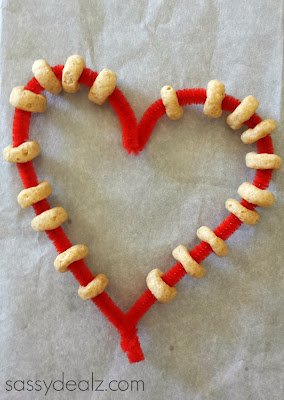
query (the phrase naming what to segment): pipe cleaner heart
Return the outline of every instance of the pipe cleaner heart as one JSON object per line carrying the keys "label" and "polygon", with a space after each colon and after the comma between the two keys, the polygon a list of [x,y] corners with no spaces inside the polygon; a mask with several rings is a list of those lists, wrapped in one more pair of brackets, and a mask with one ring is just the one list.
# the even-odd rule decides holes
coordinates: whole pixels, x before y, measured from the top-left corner
{"label": "pipe cleaner heart", "polygon": [[[166,303],[176,297],[177,291],[174,285],[188,273],[194,277],[201,278],[206,270],[199,264],[213,251],[220,257],[228,252],[224,242],[244,223],[253,224],[257,222],[259,216],[254,210],[257,205],[268,206],[273,203],[273,195],[265,190],[269,184],[273,169],[280,169],[281,159],[273,154],[273,147],[269,127],[269,120],[263,121],[255,112],[252,95],[241,101],[227,95],[219,81],[211,81],[206,89],[186,89],[175,92],[170,86],[164,87],[161,92],[162,98],[154,102],[145,112],[139,124],[131,107],[121,91],[116,86],[116,75],[105,69],[99,74],[85,67],[84,63],[79,56],[71,56],[65,65],[58,65],[52,68],[42,60],[36,61],[33,67],[34,76],[24,88],[19,87],[14,89],[10,98],[10,103],[16,107],[13,124],[13,145],[4,150],[5,159],[16,163],[25,189],[17,197],[23,208],[32,205],[37,216],[32,223],[33,227],[39,231],[45,230],[49,238],[53,243],[59,255],[56,259],[55,266],[60,272],[70,271],[81,286],[78,293],[85,300],[90,299],[113,325],[121,336],[121,348],[127,355],[130,363],[144,360],[137,333],[137,325],[141,318],[157,300]],[[101,105],[107,97],[121,124],[123,145],[127,152],[137,154],[143,150],[158,120],[166,113],[174,120],[182,116],[182,106],[193,104],[206,104],[205,114],[214,117],[220,116],[223,110],[231,113],[226,120],[233,129],[238,129],[244,122],[249,128],[242,136],[242,140],[246,143],[256,142],[258,154],[249,152],[246,165],[257,170],[252,184],[246,183],[239,188],[239,193],[243,199],[240,203],[230,198],[225,207],[231,212],[219,226],[213,231],[206,227],[202,227],[196,232],[201,241],[190,253],[184,246],[179,246],[172,252],[178,262],[164,274],[158,269],[151,271],[147,278],[148,288],[125,314],[105,292],[108,281],[103,273],[94,277],[87,267],[84,261],[88,251],[86,246],[80,245],[73,246],[60,225],[67,217],[65,210],[59,207],[52,209],[46,199],[53,191],[47,181],[39,183],[31,159],[41,151],[36,141],[28,142],[31,111],[45,111],[46,99],[40,93],[45,89],[56,95],[63,87],[66,91],[72,93],[78,90],[80,84],[90,87],[89,100]],[[48,214],[48,221],[43,220]]]}

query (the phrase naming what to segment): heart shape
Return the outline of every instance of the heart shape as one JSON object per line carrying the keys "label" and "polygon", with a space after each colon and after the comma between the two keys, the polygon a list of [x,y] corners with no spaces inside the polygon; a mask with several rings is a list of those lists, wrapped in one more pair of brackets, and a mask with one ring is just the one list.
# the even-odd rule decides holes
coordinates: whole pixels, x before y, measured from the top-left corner
{"label": "heart shape", "polygon": [[[123,312],[108,295],[105,291],[96,297],[92,298],[93,302],[114,326],[121,336],[121,348],[127,355],[130,363],[137,362],[144,359],[137,334],[137,325],[142,317],[157,300],[150,291],[146,290],[129,310],[127,314]],[[116,87],[114,91],[107,99],[119,118],[122,130],[122,139],[123,145],[127,152],[137,154],[143,150],[157,122],[165,113],[165,108],[160,98],[146,110],[138,125],[134,112],[121,91]],[[29,139],[29,129],[31,112],[15,109],[13,124],[13,146],[17,147]],[[206,89],[185,89],[176,92],[180,106],[194,104],[204,104],[206,99]],[[234,214],[230,214],[213,232],[222,239],[226,240],[243,224]],[[81,286],[87,286],[94,278],[82,259],[69,265],[69,269]],[[38,180],[31,160],[22,164],[17,164],[18,170],[25,189],[38,185]],[[62,228],[57,228],[46,232],[49,238],[53,243],[58,253],[62,253],[72,245]],[[186,275],[186,271],[181,264],[177,263],[162,277],[163,281],[170,286],[173,286]],[[198,263],[204,260],[212,252],[212,248],[206,242],[200,242],[190,253],[191,257]],[[261,189],[267,189],[271,178],[272,170],[257,170],[252,184]],[[90,88],[99,74],[85,67],[78,82]],[[272,139],[269,135],[256,142],[258,153],[273,153]],[[232,113],[241,102],[233,97],[226,95],[222,103],[222,109]],[[33,77],[24,88],[37,94],[45,89]],[[46,199],[32,205],[37,215],[51,208]],[[245,124],[252,129],[263,120],[255,113]],[[64,65],[59,65],[52,68],[55,75],[61,82]],[[252,211],[256,206],[242,199],[241,204]]]}

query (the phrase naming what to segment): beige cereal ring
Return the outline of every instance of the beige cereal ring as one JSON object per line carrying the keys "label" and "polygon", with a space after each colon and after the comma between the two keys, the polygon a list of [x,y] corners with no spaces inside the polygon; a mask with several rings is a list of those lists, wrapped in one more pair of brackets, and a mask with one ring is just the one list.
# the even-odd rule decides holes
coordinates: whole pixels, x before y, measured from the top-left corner
{"label": "beige cereal ring", "polygon": [[261,153],[259,154],[255,152],[251,152],[246,154],[246,165],[248,168],[255,169],[271,169],[278,170],[281,168],[282,164],[282,159],[278,156],[274,154]]}
{"label": "beige cereal ring", "polygon": [[175,287],[171,287],[164,282],[161,278],[164,275],[162,271],[158,269],[153,269],[148,275],[146,279],[146,283],[148,288],[156,299],[160,302],[163,303],[168,303],[173,300],[176,296],[177,294],[177,290]]}
{"label": "beige cereal ring", "polygon": [[204,276],[206,272],[205,268],[198,264],[191,256],[188,250],[185,246],[181,245],[179,245],[173,250],[172,254],[174,258],[182,264],[187,273],[193,277],[198,279]]}
{"label": "beige cereal ring", "polygon": [[68,219],[68,217],[67,213],[64,208],[60,207],[55,207],[43,212],[35,217],[31,222],[32,228],[37,231],[40,232],[47,230],[52,230],[57,228],[64,222]]}
{"label": "beige cereal ring", "polygon": [[117,75],[112,71],[106,68],[104,68],[98,75],[93,84],[89,92],[88,97],[89,100],[99,105],[102,105],[106,100],[113,92],[116,86],[117,79]]}
{"label": "beige cereal ring", "polygon": [[41,181],[37,186],[31,187],[27,189],[22,190],[17,197],[17,200],[20,206],[25,209],[26,208],[30,207],[31,205],[49,197],[52,193],[52,188],[48,181]]}
{"label": "beige cereal ring", "polygon": [[248,129],[242,133],[241,138],[241,139],[245,144],[249,144],[253,143],[262,138],[270,134],[276,129],[277,125],[274,119],[267,119],[262,121],[258,124],[252,129]]}
{"label": "beige cereal ring", "polygon": [[175,91],[171,86],[167,85],[162,88],[160,92],[163,104],[165,107],[167,116],[172,120],[176,120],[180,119],[183,115],[183,111],[181,106],[179,104],[177,96]]}
{"label": "beige cereal ring", "polygon": [[89,251],[87,246],[80,244],[72,246],[65,251],[59,254],[56,258],[54,262],[54,266],[56,270],[62,273],[64,273],[68,271],[68,269],[69,265],[76,261],[83,259],[87,257]]}
{"label": "beige cereal ring", "polygon": [[205,226],[201,226],[197,231],[197,235],[199,239],[209,244],[214,252],[218,257],[223,257],[227,255],[228,251],[228,249],[225,242],[220,238],[209,228]]}
{"label": "beige cereal ring", "polygon": [[259,104],[258,100],[253,97],[254,96],[248,95],[250,96],[245,97],[239,106],[230,114],[228,116],[226,120],[228,124],[231,128],[235,130],[241,128],[244,122],[250,119],[251,117],[255,112]]}
{"label": "beige cereal ring", "polygon": [[68,58],[63,69],[62,76],[62,84],[64,91],[68,92],[69,93],[73,93],[77,92],[80,86],[78,82],[79,79],[83,71],[83,70],[86,66],[85,61],[81,56],[77,55],[73,55],[69,57]]}
{"label": "beige cereal ring", "polygon": [[84,301],[89,300],[97,296],[103,292],[107,286],[109,282],[107,277],[103,274],[99,274],[86,286],[80,286],[78,290],[78,294]]}
{"label": "beige cereal ring", "polygon": [[267,190],[263,190],[258,188],[252,184],[248,182],[245,182],[239,186],[238,191],[238,195],[244,199],[248,202],[262,207],[269,207],[273,205],[275,197],[274,197],[273,193]]}
{"label": "beige cereal ring", "polygon": [[205,115],[209,117],[216,118],[221,117],[222,115],[222,102],[225,96],[225,85],[217,80],[212,80],[208,83],[207,90],[207,95],[203,110]]}
{"label": "beige cereal ring", "polygon": [[24,89],[24,86],[17,86],[19,87],[14,87],[10,95],[10,104],[18,109],[29,112],[45,112],[46,110],[47,101],[46,97],[42,94],[36,94],[31,91]]}
{"label": "beige cereal ring", "polygon": [[62,85],[61,83],[57,78],[50,66],[45,60],[40,59],[35,61],[32,67],[32,71],[35,77],[41,86],[50,93],[54,95],[58,94],[62,89]]}
{"label": "beige cereal ring", "polygon": [[3,154],[6,161],[13,163],[25,163],[32,160],[33,159],[40,154],[40,146],[38,142],[36,141],[27,141],[16,147],[14,147],[11,145],[7,146],[3,151]]}
{"label": "beige cereal ring", "polygon": [[258,212],[251,210],[248,209],[242,205],[236,200],[231,198],[226,201],[225,206],[227,210],[236,216],[239,220],[248,225],[254,225],[258,222],[260,217]]}

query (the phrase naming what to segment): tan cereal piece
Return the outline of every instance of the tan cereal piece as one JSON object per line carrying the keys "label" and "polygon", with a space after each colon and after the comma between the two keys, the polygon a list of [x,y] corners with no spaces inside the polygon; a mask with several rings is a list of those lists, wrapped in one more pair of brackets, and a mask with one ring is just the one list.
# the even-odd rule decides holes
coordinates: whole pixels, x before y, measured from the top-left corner
{"label": "tan cereal piece", "polygon": [[260,217],[258,212],[251,210],[248,209],[242,205],[236,200],[231,198],[226,201],[225,206],[227,210],[236,216],[239,220],[248,225],[254,225],[258,222]]}
{"label": "tan cereal piece", "polygon": [[226,121],[231,128],[235,130],[241,128],[244,122],[250,119],[251,117],[255,112],[259,104],[258,100],[253,97],[254,96],[248,95],[250,96],[245,97],[239,106],[230,114],[228,116]]}
{"label": "tan cereal piece", "polygon": [[73,55],[69,57],[68,58],[63,69],[62,76],[62,83],[64,91],[68,92],[69,93],[73,93],[77,92],[80,86],[78,82],[79,79],[83,71],[83,70],[86,66],[85,61],[81,56],[77,55]]}
{"label": "tan cereal piece", "polygon": [[185,246],[181,245],[179,245],[173,250],[172,254],[174,258],[182,264],[187,273],[193,277],[198,279],[204,276],[206,272],[205,268],[198,264],[191,256],[188,250]]}
{"label": "tan cereal piece", "polygon": [[10,95],[10,104],[18,109],[29,112],[45,112],[46,110],[47,101],[46,97],[42,94],[36,94],[31,91],[24,89],[24,86],[17,86],[19,87],[14,87]]}
{"label": "tan cereal piece", "polygon": [[36,186],[25,189],[20,192],[17,198],[17,200],[20,206],[25,209],[26,208],[30,207],[31,205],[49,197],[52,193],[52,188],[48,181],[42,181]]}
{"label": "tan cereal piece", "polygon": [[205,226],[201,226],[197,231],[197,235],[199,239],[209,244],[214,252],[218,257],[223,257],[227,255],[228,251],[228,249],[225,242],[220,238],[209,228]]}
{"label": "tan cereal piece", "polygon": [[78,290],[78,294],[84,301],[89,300],[99,295],[104,291],[107,286],[109,282],[107,277],[103,274],[99,274],[86,286],[80,286]]}
{"label": "tan cereal piece", "polygon": [[6,161],[13,163],[25,163],[32,160],[33,159],[40,154],[40,146],[38,142],[36,141],[27,141],[16,147],[14,147],[11,145],[7,146],[3,151],[3,154]]}
{"label": "tan cereal piece", "polygon": [[238,191],[238,195],[244,199],[248,202],[262,207],[269,207],[273,205],[275,197],[274,197],[273,193],[267,190],[263,190],[258,188],[252,184],[248,182],[245,182],[239,186]]}
{"label": "tan cereal piece", "polygon": [[163,104],[164,104],[166,111],[168,117],[172,120],[176,120],[180,119],[183,115],[183,111],[181,106],[179,104],[177,96],[175,91],[171,86],[167,85],[162,88],[160,92]]}
{"label": "tan cereal piece", "polygon": [[206,100],[204,106],[204,114],[209,117],[216,118],[221,117],[222,113],[222,102],[225,96],[225,85],[217,80],[212,80],[208,83],[207,90],[207,95]]}
{"label": "tan cereal piece", "polygon": [[251,152],[246,154],[246,165],[248,168],[255,169],[271,169],[278,170],[281,168],[282,164],[282,159],[278,156],[274,154],[260,153],[260,154],[253,152]]}
{"label": "tan cereal piece", "polygon": [[54,95],[58,94],[62,89],[62,85],[61,83],[57,78],[50,66],[45,60],[40,59],[35,61],[32,67],[32,71],[35,77],[41,86],[50,93]]}
{"label": "tan cereal piece", "polygon": [[54,266],[56,270],[62,273],[64,273],[68,271],[68,269],[69,265],[76,261],[83,259],[87,257],[89,251],[87,246],[80,244],[72,246],[65,251],[59,254],[56,258],[54,262]]}
{"label": "tan cereal piece", "polygon": [[39,232],[41,232],[47,230],[52,230],[57,228],[64,222],[68,219],[68,217],[67,213],[64,208],[60,207],[54,207],[38,215],[32,220],[31,224],[33,229]]}
{"label": "tan cereal piece", "polygon": [[177,290],[175,287],[171,287],[164,282],[161,278],[164,275],[162,271],[158,269],[153,269],[148,275],[146,279],[146,283],[148,288],[156,299],[160,302],[163,303],[168,303],[173,300],[176,296],[177,294]]}
{"label": "tan cereal piece", "polygon": [[89,100],[99,105],[102,105],[106,100],[113,92],[116,86],[117,79],[117,75],[112,71],[106,68],[104,68],[98,75],[93,84],[89,92],[88,97]]}
{"label": "tan cereal piece", "polygon": [[270,134],[276,129],[277,125],[274,119],[267,119],[262,121],[258,124],[252,129],[248,129],[242,133],[241,138],[241,139],[245,144],[249,144],[253,143],[262,138]]}

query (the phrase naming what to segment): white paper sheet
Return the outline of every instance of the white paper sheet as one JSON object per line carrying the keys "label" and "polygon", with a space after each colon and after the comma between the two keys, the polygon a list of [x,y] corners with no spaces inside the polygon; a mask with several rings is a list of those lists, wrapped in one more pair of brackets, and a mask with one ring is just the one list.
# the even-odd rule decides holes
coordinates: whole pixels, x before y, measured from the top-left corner
{"label": "white paper sheet", "polygon": [[[0,172],[1,185],[0,268],[1,399],[93,399],[97,398],[154,399],[174,398],[183,400],[224,399],[283,399],[284,318],[283,281],[283,171],[274,173],[270,188],[276,196],[276,204],[270,209],[260,209],[260,223],[254,227],[244,226],[228,240],[229,254],[224,260],[212,255],[203,264],[207,271],[206,277],[199,281],[186,277],[179,283],[177,299],[168,305],[155,304],[139,323],[139,336],[146,361],[131,366],[119,345],[119,337],[114,328],[91,303],[84,303],[77,295],[78,284],[70,274],[57,274],[53,267],[56,252],[44,233],[35,233],[30,225],[34,210],[21,210],[15,199],[22,186],[15,166],[2,161]],[[165,271],[175,263],[170,253],[176,245],[183,243],[191,249],[198,243],[195,232],[201,224],[215,228],[227,214],[224,204],[227,198],[237,196],[236,190],[243,181],[252,181],[254,173],[245,167],[244,154],[255,149],[254,145],[245,146],[240,139],[240,133],[230,130],[224,120],[210,120],[203,116],[201,107],[186,107],[182,121],[173,122],[164,117],[159,121],[145,150],[137,157],[129,156],[122,147],[119,121],[109,105],[98,107],[87,100],[87,88],[82,87],[76,95],[49,96],[47,113],[32,117],[30,136],[40,142],[43,151],[34,163],[39,179],[48,179],[54,190],[49,203],[65,207],[71,220],[63,226],[72,243],[83,243],[89,247],[88,266],[95,273],[105,273],[111,281],[107,292],[125,312],[146,288],[145,277],[152,268]],[[30,1],[6,0],[1,5],[1,148],[11,144],[13,110],[8,101],[13,86],[24,85],[31,77],[31,66],[35,59],[44,58],[52,65],[63,64],[69,55],[79,54],[85,58],[87,66],[99,72],[105,66],[117,72],[119,87],[127,97],[139,120],[148,106],[159,97],[160,88],[167,83],[175,88],[206,87],[208,81],[217,78],[225,83],[227,93],[241,99],[251,93],[260,101],[259,114],[264,118],[275,118],[279,126],[273,137],[276,154],[284,155],[282,99],[281,95],[283,46],[282,27],[282,0],[224,1],[111,1]],[[53,388],[38,390],[27,385],[27,380],[60,380],[63,372],[66,380],[89,380],[93,371],[95,380],[105,380],[100,387],[108,391],[57,391]],[[144,380],[144,390],[111,391],[108,385],[111,380]],[[24,391],[10,390],[7,381],[25,380]],[[18,381],[16,388],[21,389],[23,384]]]}

